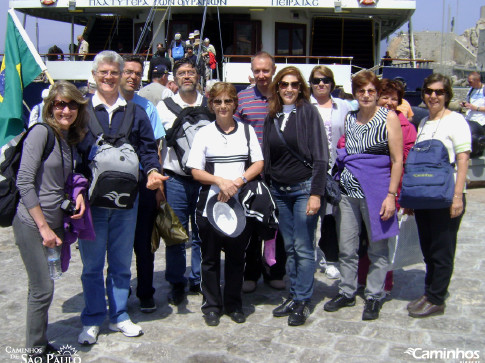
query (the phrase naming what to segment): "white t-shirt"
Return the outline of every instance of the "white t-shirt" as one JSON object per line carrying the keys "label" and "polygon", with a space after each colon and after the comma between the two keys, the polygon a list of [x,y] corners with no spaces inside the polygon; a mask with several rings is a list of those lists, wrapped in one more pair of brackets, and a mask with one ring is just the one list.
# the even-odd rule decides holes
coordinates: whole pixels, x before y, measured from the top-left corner
{"label": "white t-shirt", "polygon": [[[194,138],[192,147],[188,157],[187,166],[194,169],[204,170],[215,176],[230,180],[234,180],[242,176],[245,170],[245,166],[248,155],[247,141],[244,129],[244,124],[236,121],[236,128],[227,135],[218,127],[216,121],[200,129],[197,133]],[[249,145],[250,149],[249,155],[252,163],[263,160],[262,152],[255,132],[253,127],[249,126],[250,141]],[[207,196],[207,200],[220,191],[217,185],[212,185]],[[206,216],[204,207],[204,216]]]}
{"label": "white t-shirt", "polygon": [[418,129],[418,137],[415,143],[430,139],[436,139],[442,141],[448,151],[450,162],[454,164],[456,154],[464,152],[471,151],[471,134],[470,129],[464,117],[460,114],[456,112],[452,112],[448,115],[439,120],[428,121],[428,117],[425,117],[420,123]]}
{"label": "white t-shirt", "polygon": [[479,89],[471,89],[467,97],[467,101],[473,105],[473,106],[480,107],[480,111],[471,110],[469,109],[466,114],[466,120],[478,122],[481,126],[485,126],[485,97],[484,90],[485,86],[483,86]]}
{"label": "white t-shirt", "polygon": [[[179,163],[175,152],[172,147],[168,147],[164,141],[162,151],[163,169],[167,169],[177,174],[182,175],[186,175],[182,170]],[[165,130],[167,130],[171,128],[177,116],[168,109],[163,101],[160,101],[156,107]],[[184,108],[191,106],[200,106],[203,100],[203,96],[199,93],[197,95],[197,99],[195,104],[191,105],[182,100],[181,96],[177,93],[176,95],[172,97],[175,103]]]}

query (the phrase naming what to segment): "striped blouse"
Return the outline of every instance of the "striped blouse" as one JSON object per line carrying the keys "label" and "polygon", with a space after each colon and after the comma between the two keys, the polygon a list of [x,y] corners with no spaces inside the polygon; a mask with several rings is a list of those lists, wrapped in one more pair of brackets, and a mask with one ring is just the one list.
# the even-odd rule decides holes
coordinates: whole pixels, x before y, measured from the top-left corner
{"label": "striped blouse", "polygon": [[[354,154],[366,154],[389,155],[388,136],[386,125],[386,121],[389,110],[380,106],[371,120],[363,125],[358,124],[356,119],[358,111],[349,112],[345,121],[345,144],[346,150],[349,155]],[[340,182],[341,187],[349,197],[360,198],[365,198],[364,194],[358,181],[346,167],[341,173]]]}

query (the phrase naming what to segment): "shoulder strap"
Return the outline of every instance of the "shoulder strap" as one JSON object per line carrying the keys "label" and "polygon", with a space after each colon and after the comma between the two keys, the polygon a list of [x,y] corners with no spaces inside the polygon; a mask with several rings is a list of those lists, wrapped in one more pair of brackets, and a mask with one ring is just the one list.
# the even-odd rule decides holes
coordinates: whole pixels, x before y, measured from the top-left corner
{"label": "shoulder strap", "polygon": [[246,165],[246,169],[250,166],[251,162],[250,147],[250,138],[249,125],[243,122],[245,135],[247,141],[248,153],[248,157]]}
{"label": "shoulder strap", "polygon": [[89,128],[96,137],[104,133],[104,131],[94,111],[94,108],[91,97],[89,99],[87,107],[87,110],[90,117],[89,118],[88,126]]}
{"label": "shoulder strap", "polygon": [[121,126],[120,127],[118,131],[118,135],[123,135],[127,140],[131,132],[134,119],[134,111],[136,106],[134,102],[130,101],[128,101],[126,106],[125,108],[124,115]]}
{"label": "shoulder strap", "polygon": [[170,97],[163,100],[163,101],[168,109],[174,114],[177,116],[181,113],[182,109],[182,108],[180,105],[176,104],[174,100]]}
{"label": "shoulder strap", "polygon": [[275,127],[275,130],[278,136],[282,142],[288,150],[295,158],[301,162],[307,167],[313,169],[313,165],[291,148],[289,146],[284,138],[284,137],[280,130],[278,122],[276,118],[273,118],[273,122]]}
{"label": "shoulder strap", "polygon": [[42,155],[41,161],[45,161],[49,156],[53,150],[55,145],[55,141],[56,137],[54,131],[51,126],[45,123],[37,123],[33,125],[29,128],[29,129],[24,136],[24,140],[27,135],[34,127],[38,125],[42,125],[47,129],[48,133],[46,144]]}

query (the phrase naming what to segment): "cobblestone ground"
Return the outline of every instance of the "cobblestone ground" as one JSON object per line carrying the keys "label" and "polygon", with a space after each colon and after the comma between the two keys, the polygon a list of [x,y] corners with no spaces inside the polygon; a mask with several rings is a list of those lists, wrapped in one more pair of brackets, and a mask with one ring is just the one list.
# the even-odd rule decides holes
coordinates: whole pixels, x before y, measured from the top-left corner
{"label": "cobblestone ground", "polygon": [[[395,271],[395,285],[390,298],[384,305],[378,320],[369,322],[361,321],[363,301],[359,296],[356,306],[331,313],[323,312],[323,304],[337,292],[336,281],[327,279],[321,271],[315,271],[314,309],[306,324],[301,327],[288,327],[286,318],[273,318],[271,312],[285,297],[285,293],[273,290],[261,282],[254,293],[244,295],[243,300],[247,323],[238,325],[224,315],[218,327],[206,327],[200,311],[201,295],[189,295],[185,303],[176,307],[167,304],[168,285],[164,279],[164,252],[156,252],[155,278],[157,311],[152,314],[139,313],[138,301],[133,295],[129,300],[129,312],[132,319],[143,327],[145,334],[137,338],[128,338],[119,333],[109,332],[107,320],[102,327],[97,344],[84,348],[77,343],[77,336],[82,327],[79,316],[84,304],[80,279],[81,263],[78,251],[74,249],[70,269],[56,283],[55,296],[50,310],[48,334],[51,342],[57,346],[69,345],[78,350],[76,362],[267,362],[398,362],[419,360],[406,353],[407,348],[417,349],[414,355],[424,358],[429,350],[437,351],[434,359],[419,359],[435,362],[485,361],[485,307],[484,301],[485,281],[485,245],[484,241],[485,225],[482,215],[485,203],[485,189],[474,189],[469,192],[467,210],[460,229],[455,268],[445,315],[420,320],[407,317],[406,303],[422,294],[425,267],[421,264]],[[0,229],[0,326],[0,362],[24,361],[11,350],[19,348],[24,344],[27,283],[26,274],[14,242],[11,229]],[[476,351],[475,360],[462,358],[467,351]],[[136,274],[133,261],[132,287],[136,287]],[[438,358],[444,353],[449,355],[447,359]]]}

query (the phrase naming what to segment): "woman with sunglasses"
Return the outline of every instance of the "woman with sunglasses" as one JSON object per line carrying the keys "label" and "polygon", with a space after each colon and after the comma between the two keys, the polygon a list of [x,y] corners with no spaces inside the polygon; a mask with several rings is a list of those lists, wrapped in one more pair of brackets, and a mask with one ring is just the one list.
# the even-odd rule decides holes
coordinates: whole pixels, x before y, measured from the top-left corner
{"label": "woman with sunglasses", "polygon": [[444,313],[446,296],[453,269],[458,230],[465,210],[465,183],[471,146],[471,137],[470,130],[463,116],[447,108],[453,96],[452,85],[449,78],[441,74],[435,73],[425,78],[422,90],[422,97],[430,114],[422,120],[419,125],[416,143],[431,139],[440,140],[447,149],[450,161],[456,165],[455,183],[454,194],[452,204],[449,208],[435,209],[424,209],[414,210],[422,250],[426,266],[424,295],[408,304],[407,308],[411,317],[421,318]]}
{"label": "woman with sunglasses", "polygon": [[[350,104],[342,99],[332,97],[331,93],[334,91],[335,87],[334,75],[331,69],[322,65],[314,66],[309,78],[311,95],[311,103],[315,105],[322,119],[326,134],[329,150],[329,172],[331,171],[336,159],[336,152],[338,140],[344,133],[344,121],[347,114],[351,109]],[[329,204],[325,207],[322,219],[321,230],[321,238],[319,242],[319,247],[323,250],[324,256],[320,262],[320,266],[325,269],[325,273],[328,278],[333,279],[338,278],[340,274],[336,266],[338,259],[338,243],[335,231],[335,219],[333,214],[334,210],[333,206]]]}
{"label": "woman with sunglasses", "polygon": [[[416,128],[408,121],[403,112],[399,111],[398,108],[403,102],[404,90],[402,83],[396,80],[382,79],[381,82],[381,89],[377,103],[380,106],[394,111],[398,116],[403,136],[403,163],[405,163],[408,154],[415,142],[416,138]],[[370,262],[366,252],[365,255],[359,259],[358,274],[358,281],[359,285],[365,285]],[[384,290],[388,293],[392,290],[393,284],[393,271],[388,271],[385,282]],[[367,237],[361,235],[361,244],[363,238],[366,242],[366,247],[368,243]],[[401,188],[401,181],[397,190],[398,196]]]}
{"label": "woman with sunglasses", "polygon": [[[17,186],[21,196],[13,222],[13,228],[15,239],[27,272],[29,282],[27,311],[26,348],[33,348],[34,356],[41,356],[58,351],[49,344],[46,334],[48,322],[48,311],[54,294],[54,283],[50,276],[47,255],[48,249],[60,250],[64,233],[63,221],[64,213],[60,207],[65,198],[64,188],[67,179],[72,171],[74,146],[82,140],[86,131],[86,101],[79,90],[71,83],[64,81],[54,83],[46,99],[42,117],[45,123],[53,130],[55,137],[54,148],[43,162],[42,157],[48,138],[48,128],[35,124],[24,141],[22,156],[17,178]],[[76,211],[72,218],[77,219],[82,218],[85,208],[83,197],[80,193],[74,203]]]}
{"label": "woman with sunglasses", "polygon": [[342,197],[336,217],[339,242],[339,257],[341,278],[338,295],[324,305],[324,311],[334,312],[341,308],[355,305],[355,295],[357,291],[357,278],[359,237],[363,220],[367,228],[369,241],[368,254],[371,263],[365,289],[365,306],[361,320],[373,320],[378,318],[382,300],[385,296],[384,283],[388,268],[388,239],[398,234],[398,226],[395,212],[396,206],[395,199],[402,171],[402,134],[398,117],[394,111],[377,105],[381,85],[375,74],[369,71],[361,71],[352,79],[352,91],[359,104],[359,109],[348,114],[345,121],[345,148],[337,150]]}
{"label": "woman with sunglasses", "polygon": [[283,237],[287,257],[286,272],[290,281],[289,297],[272,312],[275,317],[288,316],[288,325],[295,326],[304,324],[310,313],[309,305],[313,292],[315,264],[314,234],[321,205],[321,198],[324,194],[328,161],[328,145],[322,120],[317,109],[309,103],[310,90],[297,67],[289,66],[278,72],[270,86],[272,95],[269,100],[268,113],[264,123],[263,152],[265,163],[264,171],[266,182],[271,185],[270,189],[278,208],[279,231]]}
{"label": "woman with sunglasses", "polygon": [[[249,242],[250,228],[246,227],[238,236],[229,236],[217,230],[210,222],[208,218],[207,204],[211,197],[217,195],[217,201],[226,203],[231,199],[236,197],[241,187],[259,175],[263,168],[263,157],[255,131],[251,126],[235,121],[233,116],[238,104],[238,99],[235,87],[228,83],[220,82],[213,85],[209,92],[208,108],[216,114],[216,121],[200,129],[195,136],[186,166],[192,168],[192,176],[202,184],[197,203],[196,220],[201,241],[201,289],[203,296],[202,310],[206,324],[210,326],[217,326],[224,311],[235,323],[245,323],[245,316],[242,309],[242,292],[245,251]],[[221,293],[220,258],[222,249],[225,253],[224,284],[223,294]],[[249,134],[249,142],[246,134],[247,130]]]}

